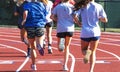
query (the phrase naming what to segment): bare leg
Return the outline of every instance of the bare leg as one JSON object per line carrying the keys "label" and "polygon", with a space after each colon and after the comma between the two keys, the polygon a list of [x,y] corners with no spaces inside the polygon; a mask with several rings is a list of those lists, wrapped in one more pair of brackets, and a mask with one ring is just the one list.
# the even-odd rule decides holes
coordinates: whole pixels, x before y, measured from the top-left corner
{"label": "bare leg", "polygon": [[39,51],[40,55],[44,56],[43,44],[44,40],[44,35],[40,36],[42,37],[36,37],[36,43],[38,51]]}
{"label": "bare leg", "polygon": [[35,49],[35,44],[34,43],[35,39],[28,39],[30,43],[31,49],[31,54],[32,64],[34,65],[35,64],[35,60],[37,56]]}
{"label": "bare leg", "polygon": [[29,39],[30,44],[31,48],[31,58],[32,62],[31,67],[33,70],[37,70],[36,65],[36,61],[35,60],[37,56],[35,48],[35,43],[34,45],[35,38],[31,39]]}
{"label": "bare leg", "polygon": [[99,40],[95,41],[91,41],[90,46],[91,51],[92,49],[92,53],[90,59],[90,72],[93,72],[96,60],[96,51],[98,44]]}
{"label": "bare leg", "polygon": [[47,36],[48,46],[48,54],[52,54],[52,34],[51,36],[52,32],[52,27],[46,27]]}
{"label": "bare leg", "polygon": [[35,41],[36,39],[36,44],[40,44],[43,49],[43,43],[45,35],[44,35],[40,37],[36,37],[36,38]]}
{"label": "bare leg", "polygon": [[51,36],[52,32],[52,27],[46,27],[47,37],[48,44],[52,44],[52,34]]}
{"label": "bare leg", "polygon": [[88,50],[89,42],[88,42],[81,40],[81,50],[83,55],[87,54],[86,53],[86,50]]}
{"label": "bare leg", "polygon": [[64,66],[67,67],[67,65],[69,57],[69,48],[71,41],[72,37],[66,37],[65,40],[65,45],[64,58]]}
{"label": "bare leg", "polygon": [[25,43],[27,46],[27,56],[30,56],[30,52],[31,50],[29,42],[27,37],[27,33],[25,29],[23,27],[23,30],[22,28],[20,32],[21,36],[21,41]]}

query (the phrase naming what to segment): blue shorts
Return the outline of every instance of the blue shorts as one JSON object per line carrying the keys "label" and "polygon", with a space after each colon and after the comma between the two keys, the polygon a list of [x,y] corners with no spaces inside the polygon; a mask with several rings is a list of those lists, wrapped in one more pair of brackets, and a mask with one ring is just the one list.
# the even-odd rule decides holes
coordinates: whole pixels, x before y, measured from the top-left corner
{"label": "blue shorts", "polygon": [[81,40],[88,42],[92,41],[96,41],[100,39],[100,36],[97,36],[95,37],[84,38],[81,38]]}

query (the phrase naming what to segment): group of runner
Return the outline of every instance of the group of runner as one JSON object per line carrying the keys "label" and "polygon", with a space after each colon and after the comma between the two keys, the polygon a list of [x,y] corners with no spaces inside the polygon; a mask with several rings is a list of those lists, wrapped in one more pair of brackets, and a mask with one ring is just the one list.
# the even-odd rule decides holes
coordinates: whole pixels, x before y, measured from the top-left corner
{"label": "group of runner", "polygon": [[[45,33],[45,31],[47,35],[48,53],[51,54],[53,53],[52,48],[52,28],[54,23],[57,24],[56,31],[57,29],[57,34],[56,34],[58,41],[57,43],[59,50],[63,52],[64,54],[63,70],[67,71],[69,70],[67,66],[68,65],[69,53],[69,48],[74,32],[75,24],[76,24],[81,27],[82,27],[81,34],[81,50],[84,56],[84,63],[86,63],[90,62],[90,72],[93,72],[96,59],[96,49],[98,45],[100,39],[101,31],[100,33],[99,21],[103,22],[107,22],[107,16],[102,6],[94,1],[95,0],[80,0],[80,1],[75,3],[75,1],[73,0],[55,0],[54,3],[52,1],[46,0],[18,0],[17,3],[17,5],[15,9],[15,15],[18,15],[18,13],[20,17],[19,19],[18,26],[20,30],[21,36],[21,40],[26,44],[28,49],[27,54],[27,56],[30,56],[32,60],[31,68],[34,70],[37,70],[35,60],[37,56],[36,51],[36,47],[38,48],[39,52],[43,57],[44,54],[45,42],[46,40]],[[81,22],[80,20],[81,17]],[[45,30],[46,28],[46,32]]]}

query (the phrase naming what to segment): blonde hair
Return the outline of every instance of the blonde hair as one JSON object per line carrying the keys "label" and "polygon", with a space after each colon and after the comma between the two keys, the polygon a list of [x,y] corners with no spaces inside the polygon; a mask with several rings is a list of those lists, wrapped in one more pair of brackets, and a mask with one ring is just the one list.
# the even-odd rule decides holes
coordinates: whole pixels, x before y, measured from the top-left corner
{"label": "blonde hair", "polygon": [[48,0],[38,0],[44,3],[46,6],[48,4]]}
{"label": "blonde hair", "polygon": [[22,5],[25,0],[13,0],[16,1],[16,5],[18,6]]}

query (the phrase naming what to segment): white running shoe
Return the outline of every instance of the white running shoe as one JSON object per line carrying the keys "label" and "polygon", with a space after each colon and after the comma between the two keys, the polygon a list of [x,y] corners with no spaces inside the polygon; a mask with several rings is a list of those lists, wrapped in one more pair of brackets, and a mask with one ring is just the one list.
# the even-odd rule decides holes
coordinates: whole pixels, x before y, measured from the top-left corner
{"label": "white running shoe", "polygon": [[89,62],[89,59],[92,52],[91,50],[86,50],[86,52],[84,58],[84,62],[85,64]]}
{"label": "white running shoe", "polygon": [[63,69],[64,71],[68,71],[69,70],[67,66],[63,65]]}
{"label": "white running shoe", "polygon": [[59,51],[63,51],[65,46],[64,47],[65,39],[64,38],[60,38],[59,47]]}
{"label": "white running shoe", "polygon": [[33,70],[37,70],[36,65],[31,65],[31,69]]}

